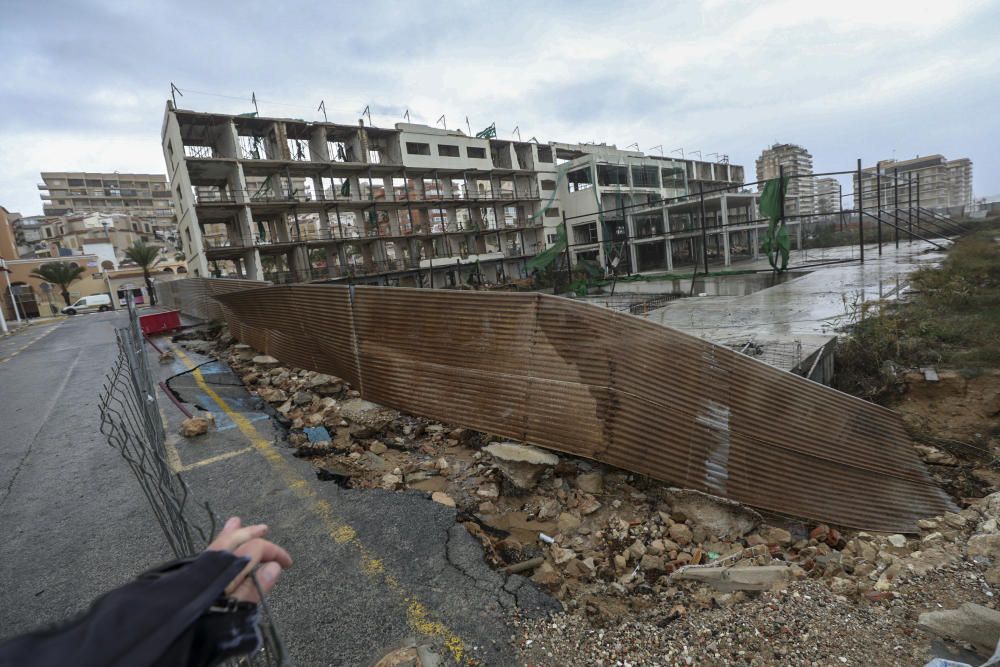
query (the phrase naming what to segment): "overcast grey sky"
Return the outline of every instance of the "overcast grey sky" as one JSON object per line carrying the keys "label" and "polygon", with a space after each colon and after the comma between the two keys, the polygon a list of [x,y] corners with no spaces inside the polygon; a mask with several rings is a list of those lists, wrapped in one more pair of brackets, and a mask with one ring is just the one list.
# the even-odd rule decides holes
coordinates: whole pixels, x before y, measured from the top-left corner
{"label": "overcast grey sky", "polygon": [[180,106],[203,111],[246,112],[255,90],[262,114],[322,120],[315,107],[324,99],[331,120],[354,123],[369,103],[377,125],[392,125],[409,108],[413,121],[431,124],[444,113],[449,127],[464,127],[467,115],[474,132],[495,121],[501,137],[519,126],[523,139],[609,142],[624,147],[635,142],[645,151],[654,146],[727,154],[753,178],[753,162],[762,148],[776,141],[800,143],[813,153],[817,171],[851,169],[859,156],[868,165],[878,159],[939,153],[973,159],[976,196],[1000,193],[1000,3],[987,1],[799,0],[648,2],[324,2],[38,1],[5,0],[0,33],[0,205],[27,215],[42,212],[36,185],[43,170],[164,172],[159,134],[170,81],[185,91]]}

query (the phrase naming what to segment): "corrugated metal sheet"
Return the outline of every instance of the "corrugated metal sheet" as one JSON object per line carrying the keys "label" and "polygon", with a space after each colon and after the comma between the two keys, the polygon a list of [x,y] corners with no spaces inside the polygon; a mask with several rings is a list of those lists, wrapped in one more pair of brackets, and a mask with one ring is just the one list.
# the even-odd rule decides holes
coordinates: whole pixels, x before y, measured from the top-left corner
{"label": "corrugated metal sheet", "polygon": [[915,530],[915,520],[955,508],[918,460],[898,414],[777,369],[725,348],[633,316],[548,295],[321,285],[294,285],[236,291],[207,288],[193,293],[218,295],[235,337],[292,365],[338,375],[350,381],[366,398],[406,411],[590,458],[678,485],[720,495],[766,510],[868,530],[899,531]]}
{"label": "corrugated metal sheet", "polygon": [[206,320],[222,320],[225,314],[221,305],[214,297],[228,292],[269,286],[271,283],[264,281],[251,281],[236,279],[214,279],[193,278],[159,283],[157,289],[158,305],[168,308],[181,310],[184,314]]}

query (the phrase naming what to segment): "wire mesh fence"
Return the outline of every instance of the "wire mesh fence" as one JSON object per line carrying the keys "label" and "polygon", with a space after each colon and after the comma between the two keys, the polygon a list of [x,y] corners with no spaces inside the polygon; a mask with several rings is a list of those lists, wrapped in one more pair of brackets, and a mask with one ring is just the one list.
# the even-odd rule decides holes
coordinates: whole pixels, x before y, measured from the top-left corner
{"label": "wire mesh fence", "polygon": [[[156,396],[156,383],[145,348],[145,342],[134,305],[129,294],[128,303],[129,323],[115,331],[118,352],[105,379],[99,399],[101,431],[110,445],[120,453],[135,477],[175,557],[179,558],[196,554],[207,545],[215,533],[218,522],[208,503],[197,501],[182,476],[171,468],[166,449],[166,435]],[[262,594],[259,609],[259,627],[262,639],[261,647],[251,655],[225,663],[232,666],[271,666],[288,665],[281,642]]]}

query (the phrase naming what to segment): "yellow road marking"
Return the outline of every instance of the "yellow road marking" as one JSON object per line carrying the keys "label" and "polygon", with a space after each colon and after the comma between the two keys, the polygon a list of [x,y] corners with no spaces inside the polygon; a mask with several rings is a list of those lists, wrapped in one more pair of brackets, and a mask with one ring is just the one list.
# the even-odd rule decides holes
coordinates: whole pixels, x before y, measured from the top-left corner
{"label": "yellow road marking", "polygon": [[466,650],[461,638],[441,622],[432,619],[429,610],[392,575],[386,569],[384,565],[360,539],[356,530],[346,522],[338,518],[329,502],[321,498],[284,458],[271,442],[261,437],[252,423],[244,416],[234,411],[205,381],[200,371],[180,349],[172,348],[178,358],[190,368],[198,386],[224,411],[251,442],[251,447],[259,453],[281,477],[286,485],[322,523],[329,537],[337,544],[350,546],[358,555],[363,573],[373,579],[379,579],[396,595],[405,609],[408,623],[416,633],[441,639],[456,661],[460,663]]}
{"label": "yellow road marking", "polygon": [[23,351],[52,332],[56,328],[61,325],[61,321],[60,323],[53,325],[47,330],[21,347],[16,350],[6,357],[0,359],[0,363],[3,363],[16,356]]}

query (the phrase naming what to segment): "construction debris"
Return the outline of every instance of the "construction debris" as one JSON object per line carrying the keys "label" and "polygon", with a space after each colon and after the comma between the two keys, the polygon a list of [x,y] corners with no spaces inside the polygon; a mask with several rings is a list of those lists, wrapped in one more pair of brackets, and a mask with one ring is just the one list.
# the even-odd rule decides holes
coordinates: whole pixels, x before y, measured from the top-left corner
{"label": "construction debris", "polygon": [[533,488],[542,474],[559,462],[558,457],[552,453],[527,445],[510,442],[501,442],[488,445],[482,449],[492,457],[497,466],[506,478],[518,488],[522,490],[529,490]]}
{"label": "construction debris", "polygon": [[194,416],[183,421],[180,428],[181,435],[187,438],[191,438],[202,435],[207,433],[211,424],[214,420],[206,416]]}
{"label": "construction debris", "polygon": [[919,618],[920,629],[942,638],[971,644],[985,658],[993,654],[1000,639],[1000,611],[973,603],[966,603],[957,609],[923,613]]}
{"label": "construction debris", "polygon": [[[508,576],[519,572],[563,602],[568,614],[608,633],[627,632],[622,620],[689,627],[695,617],[766,599],[786,616],[783,605],[801,604],[797,591],[823,589],[829,611],[851,615],[875,605],[898,610],[912,631],[918,614],[962,594],[979,603],[992,603],[989,586],[1000,583],[1000,492],[972,502],[962,510],[920,520],[918,534],[878,534],[768,516],[731,501],[688,490],[672,488],[652,479],[574,457],[556,454],[496,436],[403,414],[360,398],[348,383],[330,375],[244,360],[232,349],[227,359],[250,389],[276,406],[289,428],[287,443],[298,452],[311,452],[320,479],[331,479],[344,487],[424,491],[430,500],[456,509],[457,520],[483,545],[485,560]],[[530,625],[524,632],[542,645],[543,627]],[[329,440],[313,441],[324,432]]]}

